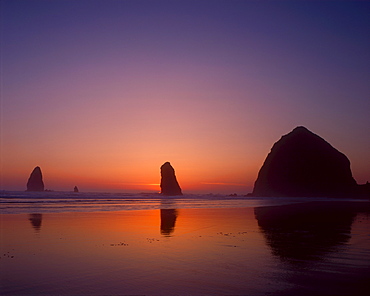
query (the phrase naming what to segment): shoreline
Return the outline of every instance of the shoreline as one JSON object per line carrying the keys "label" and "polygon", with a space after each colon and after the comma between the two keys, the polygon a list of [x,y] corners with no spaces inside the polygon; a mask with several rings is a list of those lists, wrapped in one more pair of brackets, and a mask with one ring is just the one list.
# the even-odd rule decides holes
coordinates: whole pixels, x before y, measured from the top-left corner
{"label": "shoreline", "polygon": [[58,195],[51,197],[47,196],[39,198],[32,196],[0,196],[0,214],[44,213],[81,212],[95,212],[128,211],[164,209],[178,208],[176,209],[189,208],[247,208],[275,206],[293,204],[331,203],[332,204],[357,204],[366,205],[370,204],[370,200],[364,199],[323,198],[284,198],[280,197],[272,198],[268,197],[264,198],[248,197],[213,196],[207,195],[186,195],[173,198],[173,197],[156,196],[155,198],[141,195],[113,196],[104,196],[87,194],[83,196],[72,195],[67,197]]}

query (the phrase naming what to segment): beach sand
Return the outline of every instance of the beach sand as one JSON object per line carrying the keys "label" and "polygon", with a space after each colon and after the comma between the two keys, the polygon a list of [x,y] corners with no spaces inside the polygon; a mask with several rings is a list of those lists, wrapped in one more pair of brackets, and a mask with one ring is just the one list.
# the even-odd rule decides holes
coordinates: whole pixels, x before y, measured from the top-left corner
{"label": "beach sand", "polygon": [[369,202],[332,202],[306,203],[271,207],[176,209],[93,212],[65,212],[59,213],[1,214],[0,273],[0,290],[2,295],[221,295],[358,295],[369,293],[370,269],[370,235]]}

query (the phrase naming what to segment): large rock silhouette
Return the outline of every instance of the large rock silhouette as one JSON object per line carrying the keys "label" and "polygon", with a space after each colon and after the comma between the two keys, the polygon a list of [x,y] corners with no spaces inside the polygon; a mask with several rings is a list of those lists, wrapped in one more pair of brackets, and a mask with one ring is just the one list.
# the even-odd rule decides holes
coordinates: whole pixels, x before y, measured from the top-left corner
{"label": "large rock silhouette", "polygon": [[173,168],[170,163],[171,162],[165,162],[161,167],[161,185],[160,183],[161,190],[161,194],[170,196],[177,195],[182,195],[182,192],[180,187],[176,178],[175,172]]}
{"label": "large rock silhouette", "polygon": [[35,167],[30,176],[27,183],[27,191],[44,191],[44,185],[42,177],[42,175],[40,167],[36,166],[38,167]]}
{"label": "large rock silhouette", "polygon": [[252,195],[257,196],[288,196],[286,197],[303,196],[322,197],[324,196],[337,197],[354,195],[357,191],[357,185],[352,175],[348,158],[342,153],[337,150],[324,140],[304,127],[300,126],[295,128],[293,131],[284,136],[277,142],[273,146],[264,163],[259,172]]}

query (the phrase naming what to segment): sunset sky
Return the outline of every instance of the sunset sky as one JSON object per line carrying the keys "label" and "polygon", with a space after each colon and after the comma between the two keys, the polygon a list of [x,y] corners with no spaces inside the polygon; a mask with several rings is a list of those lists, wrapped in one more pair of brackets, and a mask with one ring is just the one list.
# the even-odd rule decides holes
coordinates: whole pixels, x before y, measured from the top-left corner
{"label": "sunset sky", "polygon": [[258,172],[274,142],[298,125],[303,125],[326,140],[350,159],[353,176],[359,184],[370,180],[370,1],[211,1],[71,0],[35,1],[2,0],[1,5],[1,164],[1,190],[25,190],[28,177],[35,166],[41,166],[46,189],[71,191],[76,184],[82,191],[159,192],[160,166],[167,161],[171,162],[184,193],[247,193],[251,191]]}

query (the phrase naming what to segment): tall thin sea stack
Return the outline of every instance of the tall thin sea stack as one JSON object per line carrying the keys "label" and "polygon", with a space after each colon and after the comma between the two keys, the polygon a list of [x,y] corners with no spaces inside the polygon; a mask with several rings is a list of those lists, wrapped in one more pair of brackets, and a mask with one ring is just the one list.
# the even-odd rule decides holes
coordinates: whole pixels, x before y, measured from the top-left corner
{"label": "tall thin sea stack", "polygon": [[40,167],[36,166],[38,167],[35,167],[30,176],[27,183],[27,191],[44,191],[44,185],[42,177],[42,175]]}
{"label": "tall thin sea stack", "polygon": [[308,130],[307,128],[301,126],[295,128],[293,131],[284,136],[277,142],[273,146],[264,163],[259,172],[252,195],[270,197],[274,196],[297,197],[321,197],[325,196],[336,197],[342,197],[349,196],[355,193],[357,189],[357,184],[352,175],[350,167],[350,162],[346,156],[337,150],[322,138]]}
{"label": "tall thin sea stack", "polygon": [[165,162],[161,167],[161,185],[160,183],[161,190],[161,194],[169,196],[182,195],[182,192],[180,187],[176,178],[175,172],[173,168],[169,162]]}

